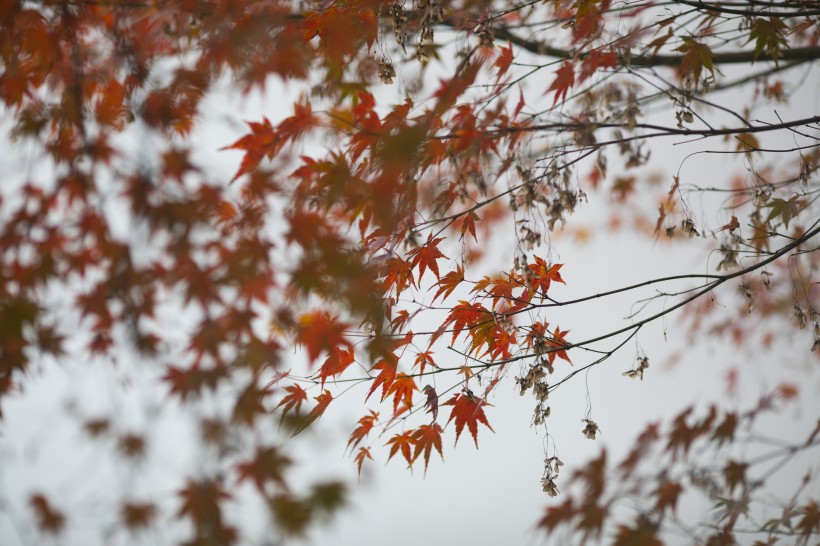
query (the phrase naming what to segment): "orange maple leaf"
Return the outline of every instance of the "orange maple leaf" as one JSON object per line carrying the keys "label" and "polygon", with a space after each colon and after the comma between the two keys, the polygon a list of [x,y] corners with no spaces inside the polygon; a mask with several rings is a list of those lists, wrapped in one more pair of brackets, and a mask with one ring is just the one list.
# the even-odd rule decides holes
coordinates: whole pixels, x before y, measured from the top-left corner
{"label": "orange maple leaf", "polygon": [[329,390],[324,390],[323,393],[313,398],[317,401],[317,404],[308,414],[298,427],[291,435],[295,436],[303,431],[314,422],[323,415],[328,406],[333,399],[332,395]]}
{"label": "orange maple leaf", "polygon": [[464,279],[464,271],[463,266],[459,264],[455,271],[451,271],[438,280],[437,285],[439,288],[434,297],[433,302],[441,295],[443,295],[443,300],[447,298]]}
{"label": "orange maple leaf", "polygon": [[358,425],[349,438],[347,446],[355,449],[362,440],[366,437],[373,428],[377,421],[380,413],[370,410],[370,414],[359,419]]}
{"label": "orange maple leaf", "polygon": [[360,476],[363,463],[367,459],[374,460],[368,448],[360,447],[354,459],[357,463],[358,473]]}
{"label": "orange maple leaf", "polygon": [[419,390],[413,378],[403,373],[399,373],[394,380],[385,394],[385,397],[394,394],[393,407],[393,411],[396,412],[399,402],[403,400],[406,406],[412,407],[412,399],[413,391],[417,391]]}
{"label": "orange maple leaf", "polygon": [[476,228],[475,224],[476,220],[480,220],[480,217],[474,212],[471,211],[462,217],[461,222],[461,233],[460,240],[463,239],[466,233],[470,233],[474,238],[477,243],[478,240],[476,234]]}
{"label": "orange maple leaf", "polygon": [[441,435],[443,430],[436,422],[429,425],[422,425],[412,433],[412,439],[415,445],[412,461],[414,462],[422,453],[424,457],[425,467],[425,475],[429,462],[430,455],[434,447],[438,451],[443,461],[442,444]]}
{"label": "orange maple leaf", "polygon": [[445,321],[442,325],[441,329],[446,329],[449,325],[453,324],[453,330],[452,343],[462,332],[485,322],[492,321],[492,315],[482,304],[478,303],[471,304],[462,300],[452,310]]}
{"label": "orange maple leaf", "polygon": [[410,466],[412,466],[413,459],[411,450],[414,442],[413,437],[413,431],[407,431],[405,432],[394,435],[386,444],[391,446],[388,459],[389,461],[399,450]]}
{"label": "orange maple leaf", "polygon": [[424,374],[425,368],[428,364],[437,369],[437,366],[432,356],[434,353],[429,349],[423,352],[417,353],[414,362],[414,366],[418,366],[420,375]]}
{"label": "orange maple leaf", "polygon": [[552,364],[557,356],[571,364],[571,361],[567,354],[566,349],[562,348],[570,344],[565,340],[565,336],[570,330],[562,331],[557,327],[556,327],[551,338],[546,338],[546,343],[551,349],[548,355],[550,364]]}
{"label": "orange maple leaf", "polygon": [[455,420],[456,432],[456,444],[461,433],[466,425],[474,440],[476,447],[478,447],[477,438],[478,423],[481,422],[492,431],[494,431],[488,422],[482,407],[490,405],[486,401],[476,397],[466,388],[463,393],[455,395],[443,405],[448,405],[453,407],[448,422]]}
{"label": "orange maple leaf", "polygon": [[541,289],[542,294],[546,295],[553,281],[566,284],[559,272],[564,264],[555,264],[551,266],[547,265],[546,261],[535,255],[535,264],[529,264],[529,269],[533,274],[533,278],[529,281],[533,289]]}
{"label": "orange maple leaf", "polygon": [[307,400],[307,393],[299,384],[294,384],[283,389],[289,393],[283,398],[277,406],[277,409],[283,406],[282,417],[283,417],[292,411],[294,414],[298,414],[302,404]]}

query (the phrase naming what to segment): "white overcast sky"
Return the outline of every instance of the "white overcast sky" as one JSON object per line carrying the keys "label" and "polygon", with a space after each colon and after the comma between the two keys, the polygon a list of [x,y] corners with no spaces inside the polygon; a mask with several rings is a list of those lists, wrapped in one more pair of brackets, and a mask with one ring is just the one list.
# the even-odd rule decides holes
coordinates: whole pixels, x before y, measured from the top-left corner
{"label": "white overcast sky", "polygon": [[[384,467],[387,449],[381,450],[358,482],[352,459],[345,454],[345,443],[355,421],[364,414],[365,387],[356,388],[334,401],[327,415],[294,443],[294,457],[305,464],[299,471],[309,483],[320,477],[345,478],[354,488],[350,506],[327,527],[310,535],[314,543],[344,546],[444,544],[490,545],[544,543],[533,526],[550,500],[540,489],[546,436],[530,426],[533,398],[515,393],[513,368],[491,398],[486,414],[495,431],[479,430],[479,451],[465,434],[455,450],[450,429],[445,439],[445,463],[433,454],[426,478],[420,464],[411,474],[398,459]],[[140,374],[84,362],[60,365],[43,365],[26,379],[24,392],[3,403],[4,420],[0,425],[0,545],[11,546],[38,544],[25,503],[32,490],[42,490],[73,501],[63,507],[69,515],[83,514],[68,530],[66,544],[129,544],[127,536],[105,534],[111,522],[110,503],[126,492],[142,491],[153,497],[164,491],[170,514],[176,501],[169,475],[208,463],[190,452],[183,423],[165,419],[151,437],[158,446],[150,463],[132,473],[105,461],[105,452],[86,440],[66,411],[67,404],[74,400],[84,407],[114,410],[138,429],[156,417],[145,409],[164,404],[165,395]],[[775,350],[761,354],[739,351],[726,340],[712,339],[693,346],[675,315],[642,331],[638,342],[652,365],[642,382],[622,377],[636,357],[636,344],[630,343],[612,359],[571,381],[551,396],[550,446],[566,464],[562,487],[573,470],[605,446],[615,454],[624,452],[647,421],[672,416],[688,405],[718,402],[743,407],[783,379],[799,383],[803,390],[801,405],[785,413],[772,435],[789,438],[792,429],[801,431],[818,417],[818,373],[808,351],[809,343],[778,343]],[[707,256],[704,244],[657,244],[628,232],[605,233],[606,197],[592,194],[591,203],[569,218],[570,226],[589,226],[595,237],[583,245],[571,238],[555,236],[552,250],[568,285],[553,285],[553,296],[568,300],[667,274],[705,272]],[[238,104],[215,95],[207,100],[201,126],[193,137],[211,176],[230,180],[241,154],[217,151],[245,132],[241,120],[278,119],[287,114],[296,88],[270,85],[267,95]],[[635,300],[653,294],[649,290],[610,300],[597,301],[562,312],[558,324],[571,330],[570,341],[621,327]],[[688,159],[681,172],[683,183],[721,183],[739,166],[722,157]],[[26,144],[0,144],[0,159],[12,185],[37,168]],[[778,111],[785,117],[820,113],[816,68],[790,107]],[[675,170],[698,145],[671,147],[653,147],[655,165]],[[264,544],[268,529],[258,509],[231,513]],[[489,253],[499,258],[497,268],[508,268],[512,258],[511,238],[502,233],[488,243]],[[738,399],[725,398],[725,373],[734,366],[742,372]],[[603,433],[598,441],[585,440],[580,431],[588,408]],[[148,155],[141,139],[133,135],[135,162]],[[159,529],[145,542],[162,544],[169,538]],[[801,460],[790,477],[804,472],[813,461]],[[666,125],[675,123],[671,109],[659,117]],[[583,354],[570,352],[577,366],[587,361]],[[670,356],[683,349],[684,357],[673,365]],[[12,112],[2,112],[4,129]],[[774,112],[760,112],[773,122]],[[556,369],[568,369],[559,360]]]}

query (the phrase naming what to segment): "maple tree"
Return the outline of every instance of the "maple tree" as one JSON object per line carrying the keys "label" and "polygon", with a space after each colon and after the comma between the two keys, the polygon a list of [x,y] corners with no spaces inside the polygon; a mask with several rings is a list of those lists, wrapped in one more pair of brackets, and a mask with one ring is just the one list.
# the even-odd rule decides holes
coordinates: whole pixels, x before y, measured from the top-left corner
{"label": "maple tree", "polygon": [[[801,0],[770,2],[551,0],[520,3],[356,0],[304,3],[276,0],[97,1],[0,0],[0,95],[8,141],[31,147],[30,166],[0,192],[0,404],[22,397],[37,372],[71,361],[133,369],[163,393],[164,405],[196,412],[202,450],[214,454],[214,472],[177,475],[174,509],[150,498],[126,497],[114,509],[117,531],[137,535],[169,516],[187,524],[186,544],[233,544],[244,537],[225,509],[247,484],[282,534],[301,535],[345,504],[345,484],[331,480],[294,488],[289,477],[297,463],[287,452],[342,397],[362,396],[363,416],[351,426],[347,447],[359,472],[377,458],[428,469],[466,431],[478,448],[480,431],[493,431],[491,396],[505,384],[536,398],[532,424],[546,434],[551,392],[624,352],[642,330],[680,310],[693,340],[723,336],[763,351],[781,338],[815,360],[820,348],[820,315],[817,309],[819,116],[792,104],[794,95],[818,82],[811,70],[820,56],[820,3]],[[625,544],[660,544],[677,523],[678,500],[700,494],[714,509],[714,520],[692,523],[686,533],[698,544],[734,544],[740,531],[767,545],[782,539],[807,543],[820,533],[819,503],[801,486],[777,515],[760,524],[749,505],[765,497],[763,463],[818,449],[818,428],[755,459],[742,451],[761,417],[799,399],[796,387],[783,383],[743,411],[713,405],[704,416],[686,409],[666,428],[650,423],[621,463],[611,468],[605,454],[579,467],[571,481],[577,488],[547,507],[539,528],[548,534]],[[645,280],[620,288],[587,287],[589,296],[562,300],[559,290],[574,283],[554,249],[590,236],[573,224],[572,213],[595,201],[609,204],[606,230],[632,229],[653,245],[701,245],[707,269]],[[260,112],[238,135],[219,142],[218,161],[239,163],[231,177],[212,169],[214,150],[203,150],[199,134],[214,100],[247,100],[285,82],[294,93],[287,111]],[[126,466],[150,459],[150,431],[132,432],[114,414],[99,416],[79,407],[71,410],[86,435]],[[563,319],[560,309],[632,294],[642,305],[626,322],[588,337]],[[40,533],[59,536],[73,517],[56,500],[35,490],[27,506]],[[650,152],[672,138],[689,156],[658,174]],[[548,449],[541,484],[547,495],[558,496],[561,460]],[[702,182],[685,167],[715,154],[727,159],[723,171]],[[650,358],[638,350],[624,380],[646,378]],[[582,435],[594,440],[601,430],[589,414],[583,420]],[[721,286],[740,288],[726,295],[724,309],[714,303]],[[706,465],[696,457],[712,454],[726,463]],[[627,502],[639,506],[632,519],[622,517]]]}

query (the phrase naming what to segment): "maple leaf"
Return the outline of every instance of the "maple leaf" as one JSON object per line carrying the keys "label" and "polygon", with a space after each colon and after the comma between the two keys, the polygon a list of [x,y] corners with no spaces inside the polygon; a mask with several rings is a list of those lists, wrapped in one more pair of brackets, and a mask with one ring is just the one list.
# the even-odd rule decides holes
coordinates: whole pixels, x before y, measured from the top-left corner
{"label": "maple leaf", "polygon": [[427,413],[431,413],[434,421],[437,420],[438,410],[438,395],[434,387],[430,385],[426,385],[423,390],[423,392],[427,398],[424,406],[427,411]]}
{"label": "maple leaf", "polygon": [[735,135],[736,143],[736,151],[741,151],[745,153],[746,157],[751,157],[752,153],[760,151],[760,145],[756,136],[751,133],[743,133]]}
{"label": "maple leaf", "polygon": [[746,472],[748,464],[735,461],[730,459],[726,464],[723,470],[724,478],[728,489],[731,493],[737,486],[744,486],[746,482]]}
{"label": "maple leaf", "polygon": [[232,419],[238,422],[250,425],[254,422],[257,417],[267,413],[263,403],[264,399],[269,393],[257,387],[256,383],[252,381],[245,388],[241,390],[236,399],[236,402],[234,406]]}
{"label": "maple leaf", "polygon": [[245,154],[238,170],[231,181],[236,180],[244,174],[249,173],[258,167],[259,164],[268,152],[275,139],[275,131],[270,121],[264,116],[262,122],[246,122],[251,130],[250,134],[244,136],[232,144],[221,149],[232,149],[244,150]]}
{"label": "maple leaf", "polygon": [[434,297],[433,302],[441,295],[443,300],[447,298],[464,279],[464,271],[463,267],[460,263],[454,271],[450,271],[440,279],[436,285],[439,288]]}
{"label": "maple leaf", "polygon": [[393,287],[395,287],[396,293],[396,297],[400,296],[403,290],[410,286],[416,287],[416,283],[412,271],[413,265],[409,262],[397,257],[391,257],[386,262],[384,278],[382,282],[382,291],[387,292]]}
{"label": "maple leaf", "polygon": [[388,459],[389,460],[398,452],[400,452],[407,462],[408,466],[412,466],[413,460],[412,453],[412,449],[414,442],[413,435],[413,431],[408,431],[394,435],[385,445],[389,445],[391,446]]}
{"label": "maple leaf", "polygon": [[698,41],[691,37],[683,36],[682,38],[683,44],[676,49],[684,54],[681,60],[680,71],[684,74],[691,74],[693,81],[696,82],[700,81],[704,67],[712,74],[714,73],[714,55],[710,48],[705,44]]}
{"label": "maple leaf", "polygon": [[407,407],[412,407],[412,396],[414,391],[418,391],[418,388],[413,378],[403,373],[398,373],[383,397],[387,397],[391,394],[394,394],[393,407],[394,414],[396,412],[400,401],[403,401]]}
{"label": "maple leaf", "polygon": [[294,384],[283,389],[288,393],[280,402],[276,408],[283,407],[282,414],[282,418],[292,411],[294,414],[298,414],[302,404],[307,400],[307,393],[299,384]]}
{"label": "maple leaf", "polygon": [[417,366],[419,367],[419,375],[423,375],[425,368],[428,364],[437,369],[437,366],[432,356],[434,353],[429,349],[427,350],[416,354],[414,361],[414,367]]}
{"label": "maple leaf", "polygon": [[471,304],[465,301],[460,300],[459,304],[454,307],[441,327],[440,332],[447,328],[450,324],[453,324],[453,330],[452,343],[462,333],[480,324],[493,320],[492,315],[482,304],[478,303]]}
{"label": "maple leaf", "polygon": [[789,47],[784,33],[789,29],[780,17],[770,17],[767,19],[760,17],[755,17],[752,22],[748,42],[755,40],[754,60],[758,59],[760,55],[764,50],[771,55],[777,64],[781,46]]}
{"label": "maple leaf", "polygon": [[420,283],[425,271],[428,267],[435,275],[438,280],[440,278],[438,265],[436,260],[447,257],[438,250],[437,245],[444,239],[440,238],[432,239],[432,234],[425,243],[415,248],[409,255],[412,259],[410,263],[412,268],[419,267],[419,275],[418,282]]}
{"label": "maple leaf", "polygon": [[465,389],[463,393],[456,394],[443,405],[453,406],[448,422],[455,420],[456,432],[456,445],[462,431],[466,425],[474,440],[476,447],[478,447],[477,438],[478,422],[482,423],[493,432],[492,428],[489,424],[483,410],[483,406],[490,406],[487,402],[474,396],[470,391]]}
{"label": "maple leaf", "polygon": [[611,546],[664,546],[664,543],[656,537],[657,530],[653,526],[648,518],[640,518],[634,528],[623,524],[618,525],[618,529]]}
{"label": "maple leaf", "polygon": [[594,74],[598,69],[605,68],[615,69],[617,66],[617,55],[614,51],[610,51],[603,53],[597,49],[592,51],[584,58],[578,79],[578,83],[580,84]]}
{"label": "maple leaf", "polygon": [[383,401],[387,394],[388,390],[392,384],[396,376],[398,363],[398,359],[394,357],[386,359],[382,359],[373,366],[373,370],[380,370],[379,374],[374,380],[366,397],[367,400],[379,386],[382,385],[382,394],[381,398]]}
{"label": "maple leaf", "polygon": [[236,180],[244,174],[249,173],[256,169],[264,157],[273,158],[289,140],[294,141],[309,127],[315,122],[312,112],[310,103],[306,98],[294,104],[294,115],[284,119],[275,129],[266,116],[261,123],[255,122],[246,122],[251,130],[250,134],[244,136],[232,144],[220,149],[225,150],[232,149],[245,150],[245,155],[239,168],[232,181]]}
{"label": "maple leaf", "polygon": [[810,499],[799,508],[798,512],[801,517],[795,526],[800,532],[806,544],[810,535],[820,532],[820,505],[815,499]]}
{"label": "maple leaf", "polygon": [[157,515],[157,509],[155,505],[151,503],[139,502],[124,502],[120,508],[120,519],[125,527],[131,531],[135,531],[149,527]]}
{"label": "maple leaf", "polygon": [[731,232],[740,227],[739,221],[736,216],[732,216],[730,222],[721,227],[716,231],[721,231],[728,230]]}
{"label": "maple leaf", "polygon": [[553,106],[555,106],[559,100],[564,101],[569,90],[575,83],[575,73],[573,64],[565,59],[555,73],[556,77],[548,89],[547,92],[553,91],[555,95],[554,98]]}
{"label": "maple leaf", "polygon": [[560,525],[571,521],[578,515],[578,511],[574,505],[573,499],[569,498],[561,505],[547,507],[546,513],[538,523],[538,527],[546,529],[549,532],[555,529]]}
{"label": "maple leaf", "polygon": [[356,462],[359,476],[361,475],[361,471],[363,463],[367,459],[374,460],[368,448],[360,447],[354,459]]}
{"label": "maple leaf", "polygon": [[510,43],[507,47],[501,46],[499,49],[499,55],[493,63],[493,67],[497,68],[496,77],[496,82],[499,82],[509,69],[513,59],[512,45]]}
{"label": "maple leaf", "polygon": [[363,439],[370,433],[377,421],[380,413],[370,410],[370,414],[359,419],[357,428],[351,434],[348,441],[348,447],[352,448],[356,448]]}
{"label": "maple leaf", "polygon": [[33,510],[36,516],[39,529],[47,533],[54,534],[60,534],[65,526],[65,516],[51,504],[43,494],[36,493],[29,496],[29,503]]}
{"label": "maple leaf", "polygon": [[329,390],[325,389],[322,394],[314,397],[317,403],[305,417],[299,425],[294,431],[291,436],[296,436],[302,432],[314,422],[321,417],[326,410],[328,406],[333,399],[333,397]]}
{"label": "maple leaf", "polygon": [[342,346],[351,346],[345,337],[348,326],[326,312],[317,311],[300,316],[296,336],[297,341],[305,346],[307,350],[309,362],[313,363],[323,351],[331,352]]}
{"label": "maple leaf", "polygon": [[406,309],[402,309],[397,312],[395,317],[390,320],[390,324],[394,332],[400,331],[407,323],[410,319],[410,314]]}
{"label": "maple leaf", "polygon": [[284,489],[287,489],[286,483],[284,479],[284,470],[293,464],[292,460],[281,454],[277,448],[273,447],[258,447],[253,459],[236,465],[236,469],[239,482],[248,479],[252,479],[259,491],[265,493],[265,486],[268,481],[272,481]]}
{"label": "maple leaf", "polygon": [[179,517],[186,516],[190,517],[198,534],[207,534],[208,538],[220,544],[232,544],[236,538],[236,529],[223,525],[221,502],[232,498],[219,482],[205,479],[199,481],[189,478],[185,487],[178,492],[182,500],[182,504],[178,513]]}
{"label": "maple leaf", "polygon": [[442,444],[441,435],[443,430],[436,422],[428,425],[422,425],[412,433],[412,440],[415,445],[412,460],[413,463],[423,453],[425,466],[425,475],[429,462],[429,460],[433,447],[438,451],[443,461]]}
{"label": "maple leaf", "polygon": [[565,336],[570,330],[562,331],[556,326],[551,338],[546,338],[546,343],[551,349],[547,356],[551,365],[557,357],[563,359],[571,364],[571,361],[567,354],[567,350],[563,348],[570,344],[565,340]]}
{"label": "maple leaf", "polygon": [[665,481],[655,490],[655,495],[657,499],[655,510],[659,512],[662,516],[667,509],[671,510],[672,514],[675,514],[679,496],[683,489],[678,482],[670,481]]}
{"label": "maple leaf", "polygon": [[328,377],[339,375],[354,362],[354,353],[353,349],[342,350],[336,347],[330,354],[321,366],[319,373],[321,380],[321,386],[324,387],[325,382]]}
{"label": "maple leaf", "polygon": [[729,412],[725,416],[723,420],[714,430],[711,439],[716,441],[719,448],[724,442],[733,442],[736,429],[739,423],[737,415],[733,412]]}
{"label": "maple leaf", "polygon": [[533,289],[541,290],[542,295],[546,295],[553,281],[566,284],[562,278],[559,271],[563,266],[563,264],[555,264],[549,267],[546,261],[535,255],[535,263],[528,266],[532,273],[532,277],[530,283]]}
{"label": "maple leaf", "polygon": [[788,200],[776,198],[764,207],[771,208],[771,210],[765,221],[770,222],[778,217],[780,217],[786,229],[788,229],[790,220],[798,214],[802,207],[802,203],[798,195],[794,195]]}
{"label": "maple leaf", "polygon": [[463,239],[466,233],[470,233],[473,237],[476,242],[478,242],[476,234],[476,229],[475,222],[480,219],[478,215],[475,212],[471,211],[462,217],[461,224],[460,232],[461,234],[459,240]]}

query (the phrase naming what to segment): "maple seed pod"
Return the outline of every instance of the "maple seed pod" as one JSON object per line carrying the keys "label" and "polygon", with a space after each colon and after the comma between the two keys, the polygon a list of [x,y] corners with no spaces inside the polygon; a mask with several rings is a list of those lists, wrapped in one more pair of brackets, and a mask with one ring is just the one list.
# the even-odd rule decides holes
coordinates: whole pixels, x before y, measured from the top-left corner
{"label": "maple seed pod", "polygon": [[682,221],[681,229],[686,233],[687,233],[690,239],[700,235],[696,229],[694,223],[691,219],[687,218]]}
{"label": "maple seed pod", "polygon": [[582,419],[582,422],[585,423],[584,429],[582,431],[583,435],[588,439],[595,440],[596,436],[599,431],[598,425],[593,421],[589,419]]}
{"label": "maple seed pod", "polygon": [[796,300],[793,305],[794,311],[794,315],[798,322],[800,328],[803,329],[807,325],[808,319],[806,314],[804,310],[800,304]]}
{"label": "maple seed pod", "polygon": [[542,490],[546,493],[551,497],[556,497],[559,493],[558,487],[553,480],[552,476],[546,476],[541,478]]}
{"label": "maple seed pod", "polygon": [[396,74],[393,64],[389,60],[385,59],[380,59],[378,65],[378,73],[379,77],[382,82],[387,85],[391,85]]}

